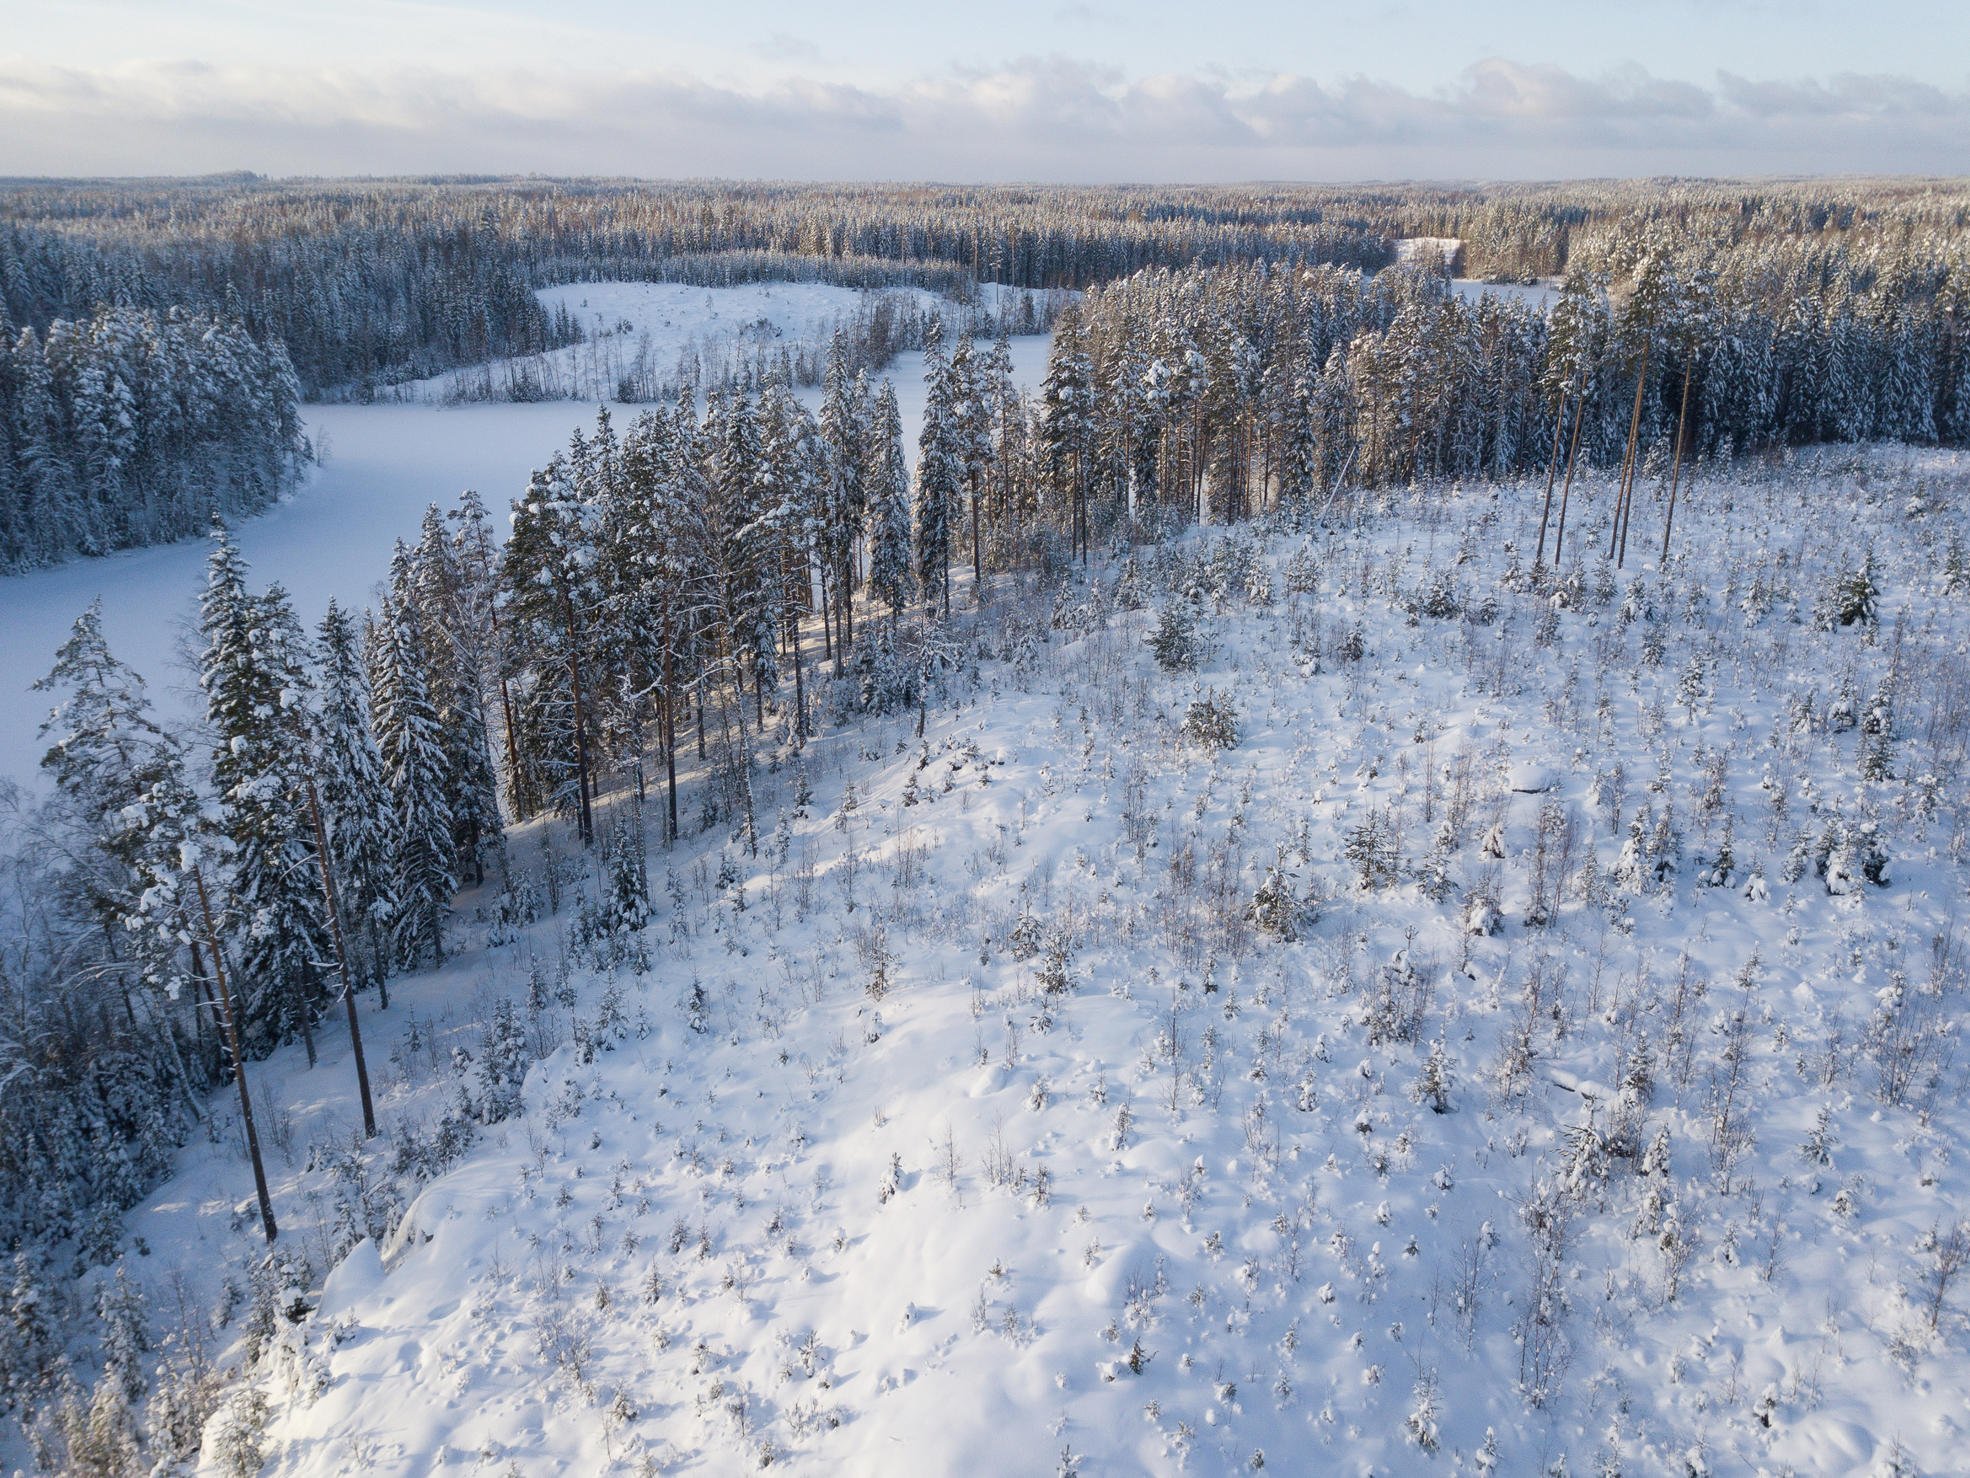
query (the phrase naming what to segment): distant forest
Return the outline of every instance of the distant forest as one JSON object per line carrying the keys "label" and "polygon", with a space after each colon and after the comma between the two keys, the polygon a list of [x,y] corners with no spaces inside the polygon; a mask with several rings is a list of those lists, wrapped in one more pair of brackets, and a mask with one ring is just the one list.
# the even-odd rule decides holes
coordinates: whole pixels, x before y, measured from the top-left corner
{"label": "distant forest", "polygon": [[[576,327],[545,312],[533,289],[566,281],[642,279],[719,283],[786,278],[929,287],[963,300],[979,281],[1086,290],[1156,272],[1089,310],[1090,324],[1209,297],[1203,321],[1172,320],[1153,351],[1096,356],[1106,401],[1123,408],[1171,394],[1196,407],[1189,435],[1257,415],[1276,444],[1290,421],[1325,424],[1323,462],[1265,465],[1266,479],[1499,474],[1527,466],[1571,409],[1590,460],[1614,443],[1660,445],[1663,422],[1688,426],[1702,452],[1819,440],[1963,441],[1970,432],[1965,341],[1970,329],[1970,187],[1955,182],[1624,182],[1548,186],[1156,188],[861,186],[481,180],[271,182],[247,176],[192,181],[16,182],[0,195],[0,570],[185,535],[215,513],[248,514],[279,494],[307,458],[296,407],[301,397],[367,397],[409,378],[570,342]],[[1426,296],[1406,305],[1362,287],[1411,238],[1454,240],[1457,270],[1491,282],[1567,281],[1555,315]],[[1340,422],[1362,423],[1366,444],[1349,456]],[[1349,269],[1313,279],[1254,269]]]}

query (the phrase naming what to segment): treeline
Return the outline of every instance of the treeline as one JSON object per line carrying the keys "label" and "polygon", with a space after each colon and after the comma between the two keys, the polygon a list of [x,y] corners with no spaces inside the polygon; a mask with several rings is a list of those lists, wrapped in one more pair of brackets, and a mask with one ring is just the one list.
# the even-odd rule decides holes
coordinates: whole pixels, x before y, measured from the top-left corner
{"label": "treeline", "polygon": [[530,289],[568,281],[622,278],[722,283],[773,275],[865,286],[923,286],[948,294],[987,279],[1030,288],[1085,288],[1147,269],[1267,262],[1383,268],[1402,237],[1456,238],[1469,274],[1517,282],[1573,270],[1615,273],[1652,228],[1668,227],[1689,247],[1717,260],[1781,241],[1809,250],[1822,277],[1847,276],[1865,289],[1900,263],[1962,264],[1970,231],[1970,192],[1954,181],[1594,182],[1561,185],[1116,187],[825,185],[532,180],[291,182],[228,180],[16,184],[0,192],[0,296],[12,321],[43,329],[56,317],[87,317],[101,302],[163,310],[180,305],[242,318],[259,339],[282,339],[309,394],[394,383],[494,357],[536,352],[559,341]]}
{"label": "treeline", "polygon": [[163,310],[176,304],[239,315],[258,336],[282,339],[308,394],[381,386],[492,358],[537,352],[560,342],[531,289],[574,280],[639,279],[725,283],[802,263],[795,277],[861,286],[923,286],[946,292],[985,279],[1032,287],[1079,287],[1149,266],[1264,258],[1346,261],[1370,269],[1391,260],[1389,244],[1359,224],[1306,205],[1228,208],[1233,197],[1193,192],[547,182],[272,182],[234,180],[23,184],[0,191],[0,298],[14,321],[37,327],[110,303]]}
{"label": "treeline", "polygon": [[1573,272],[1549,312],[1506,295],[1459,296],[1439,274],[1394,270],[1368,280],[1345,270],[1250,267],[1148,273],[1093,291],[1058,325],[1045,397],[1048,433],[1101,517],[1172,505],[1182,517],[1226,519],[1341,487],[1634,464],[1627,476],[1673,475],[1693,459],[1823,441],[1970,442],[1970,274],[1879,277],[1870,288],[1785,272],[1786,251],[1743,253],[1721,274],[1695,255],[1662,247],[1640,254],[1619,280]]}
{"label": "treeline", "polygon": [[244,516],[265,507],[289,489],[310,455],[299,413],[300,385],[278,340],[262,345],[239,322],[180,310],[104,308],[79,322],[56,318],[42,335],[30,326],[11,335],[0,320],[0,573],[182,537],[203,529],[214,515]]}
{"label": "treeline", "polygon": [[336,209],[253,212],[251,191],[236,198],[239,211],[218,222],[189,207],[181,220],[165,194],[159,214],[118,215],[117,204],[84,186],[60,227],[19,210],[37,191],[0,195],[0,217],[14,217],[0,232],[0,296],[12,321],[44,330],[55,318],[87,317],[104,304],[164,311],[177,307],[239,319],[259,341],[283,343],[305,392],[426,376],[462,364],[554,346],[553,327],[504,245],[491,230],[437,216],[408,226],[386,221],[352,221]]}

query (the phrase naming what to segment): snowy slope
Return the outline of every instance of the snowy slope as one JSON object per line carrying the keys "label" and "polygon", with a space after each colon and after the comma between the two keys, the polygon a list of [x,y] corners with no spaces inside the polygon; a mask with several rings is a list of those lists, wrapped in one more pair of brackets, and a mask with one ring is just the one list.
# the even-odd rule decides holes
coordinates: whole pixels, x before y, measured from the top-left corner
{"label": "snowy slope", "polygon": [[[304,622],[312,625],[332,595],[347,605],[367,603],[374,585],[386,576],[394,539],[414,540],[425,508],[434,500],[448,507],[463,488],[477,489],[503,525],[506,505],[576,429],[593,425],[595,405],[567,401],[530,404],[307,406],[307,432],[326,457],[304,488],[234,532],[257,581],[285,583]],[[0,776],[31,783],[43,748],[36,734],[47,704],[28,689],[45,672],[76,616],[94,599],[102,599],[104,629],[116,655],[146,676],[163,715],[193,710],[175,661],[202,587],[208,545],[201,539],[111,555],[0,579],[0,716]],[[900,354],[885,375],[896,384],[907,452],[913,459],[924,400],[921,353]],[[1046,335],[1012,339],[1015,372],[1023,388],[1036,389],[1045,367]],[[634,416],[639,407],[612,406],[620,422]],[[818,406],[818,390],[799,392],[809,406]]]}
{"label": "snowy slope", "polygon": [[[1609,487],[1576,486],[1561,599],[1527,581],[1539,489],[1406,495],[1334,527],[1196,538],[1058,599],[1017,590],[981,618],[978,673],[915,741],[910,714],[847,724],[758,778],[767,842],[753,858],[717,826],[655,856],[649,972],[583,964],[561,913],[402,986],[391,1014],[370,1013],[388,1141],[354,1163],[307,1146],[347,1141],[346,1065],[303,1071],[290,1051],[259,1071],[293,1126],[275,1197],[317,1270],[375,1224],[260,1368],[270,1473],[733,1471],[769,1462],[798,1472],[1539,1471],[1868,1471],[1900,1450],[1919,1471],[1948,1471],[1970,1424],[1970,1301],[1946,1288],[1931,1328],[1932,1231],[1970,1215],[1954,1056],[1967,988],[1957,922],[1970,850],[1963,591],[1944,588],[1945,548],[1970,534],[1962,458],[1887,450],[1702,481],[1684,506],[1672,569],[1602,573]],[[257,1257],[240,1159],[208,1149],[131,1220],[146,1279],[187,1266],[206,1282]],[[484,1095],[485,1018],[516,998],[533,1057],[521,1115],[488,1125],[444,1174],[391,1192],[387,1168],[429,1156],[440,1117]],[[1878,822],[1889,886],[1821,880],[1810,855],[1834,819]],[[1882,625],[1819,630],[1816,600],[1871,545]],[[1195,673],[1159,669],[1143,642],[1171,599],[1194,606],[1208,652]],[[1899,679],[1891,779],[1861,779],[1867,713],[1892,662]],[[1186,707],[1208,692],[1236,706],[1238,745],[1210,753],[1181,732]],[[1305,908],[1290,940],[1261,929],[1247,908],[1275,864]],[[1673,805],[1681,854],[1657,871],[1629,821]],[[1389,878],[1367,877],[1363,832],[1392,839]],[[515,844],[523,869],[543,866],[538,833]]]}

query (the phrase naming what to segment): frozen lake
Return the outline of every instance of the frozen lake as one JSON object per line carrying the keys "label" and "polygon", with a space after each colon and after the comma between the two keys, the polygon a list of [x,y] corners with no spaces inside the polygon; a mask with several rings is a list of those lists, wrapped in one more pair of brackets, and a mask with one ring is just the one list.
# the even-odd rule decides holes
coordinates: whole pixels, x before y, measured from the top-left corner
{"label": "frozen lake", "polygon": [[[312,625],[332,596],[356,608],[370,604],[374,587],[386,576],[395,539],[415,540],[424,509],[435,501],[448,507],[463,489],[477,489],[497,518],[523,490],[530,474],[594,418],[594,404],[561,401],[529,404],[431,405],[307,406],[308,432],[326,453],[325,462],[292,497],[234,530],[257,587],[278,580],[288,588],[304,621]],[[204,539],[193,539],[0,579],[0,681],[8,700],[0,711],[0,776],[26,781],[35,774],[43,747],[37,731],[49,705],[30,685],[46,672],[76,616],[94,599],[102,600],[104,628],[115,653],[147,678],[155,705],[166,715],[191,711],[197,695],[180,654],[186,648],[209,547]],[[896,384],[908,452],[913,456],[924,403],[921,353],[901,354],[884,375]],[[1016,375],[1024,388],[1035,388],[1044,373],[1048,338],[1030,335],[1011,340]],[[621,426],[644,407],[611,406]],[[819,389],[805,389],[799,398],[816,407]]]}

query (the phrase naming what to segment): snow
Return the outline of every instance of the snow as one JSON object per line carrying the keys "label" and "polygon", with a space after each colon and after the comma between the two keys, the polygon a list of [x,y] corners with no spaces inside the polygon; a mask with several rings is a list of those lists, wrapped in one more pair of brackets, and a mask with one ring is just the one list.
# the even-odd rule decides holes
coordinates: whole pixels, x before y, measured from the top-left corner
{"label": "snow", "polygon": [[[1547,278],[1531,284],[1494,283],[1472,278],[1457,277],[1452,279],[1452,289],[1459,297],[1474,303],[1488,296],[1508,299],[1542,312],[1552,305],[1561,284],[1557,278]],[[1448,263],[1453,268],[1462,264],[1463,241],[1458,238],[1415,237],[1396,240],[1397,262],[1405,266],[1437,266]]]}
{"label": "snow", "polygon": [[[952,322],[966,320],[971,310],[924,289],[905,287],[866,290],[821,283],[766,282],[717,287],[634,281],[567,284],[538,290],[535,295],[552,316],[564,313],[583,330],[582,342],[546,352],[453,371],[399,388],[396,397],[414,400],[496,399],[513,373],[523,369],[541,396],[591,401],[615,398],[624,383],[665,388],[675,383],[680,362],[689,360],[705,369],[708,381],[764,352],[770,356],[783,349],[817,358],[836,329],[883,309],[893,314],[942,312]],[[989,314],[1018,313],[1024,299],[1039,303],[1047,294],[990,283],[979,286],[978,309]]]}
{"label": "snow", "polygon": [[664,282],[574,283],[537,290],[536,296],[551,315],[564,311],[583,330],[583,342],[540,354],[452,372],[404,387],[412,399],[445,399],[482,381],[497,384],[509,365],[526,365],[547,394],[583,400],[611,399],[626,374],[668,379],[687,352],[716,364],[763,349],[825,343],[835,327],[883,296],[921,312],[944,305],[938,294],[902,287],[879,293],[821,283],[768,282],[711,288]]}
{"label": "snow", "polygon": [[1397,261],[1404,265],[1455,266],[1463,248],[1463,241],[1459,238],[1423,237],[1398,238],[1396,245]]}
{"label": "snow", "polygon": [[[425,508],[434,501],[449,508],[463,489],[477,489],[503,529],[506,505],[574,431],[592,426],[596,405],[576,400],[545,403],[318,405],[306,406],[308,433],[326,458],[301,490],[234,530],[256,586],[281,581],[311,628],[332,596],[346,606],[365,606],[388,571],[394,540],[415,541]],[[170,717],[203,710],[181,659],[203,583],[208,543],[192,539],[0,579],[0,691],[11,700],[0,704],[0,777],[31,784],[45,745],[37,734],[49,704],[30,688],[51,666],[54,652],[91,599],[103,601],[103,628],[114,654],[145,676],[161,714]],[[764,284],[755,289],[719,289],[786,311],[789,337],[826,322],[817,306],[860,294],[807,284]],[[925,401],[920,352],[901,353],[884,374],[894,383],[911,461]],[[1011,339],[1016,379],[1034,390],[1044,372],[1048,338],[1038,334]],[[634,295],[664,284],[589,284],[578,290],[592,299],[621,289]],[[620,426],[643,408],[610,404]],[[719,321],[739,321],[749,309],[723,308]],[[808,387],[799,398],[817,409],[819,390]]]}
{"label": "snow", "polygon": [[1461,297],[1468,301],[1476,302],[1488,296],[1517,301],[1527,307],[1544,312],[1557,300],[1560,284],[1557,279],[1544,279],[1534,284],[1495,283],[1474,279],[1453,279],[1452,288]]}
{"label": "snow", "polygon": [[[1883,448],[1699,479],[1684,495],[1672,570],[1642,560],[1561,608],[1519,579],[1539,521],[1539,487],[1399,494],[1332,528],[1213,531],[1183,543],[1211,655],[1194,674],[1159,671],[1144,646],[1164,595],[1142,550],[1146,600],[1046,599],[1019,589],[985,616],[977,681],[915,741],[909,714],[828,728],[801,756],[814,804],[797,818],[785,755],[757,777],[765,840],[753,858],[720,826],[653,853],[652,972],[615,974],[572,958],[564,909],[511,940],[489,941],[484,897],[462,902],[463,952],[365,1017],[385,1132],[370,1174],[471,1087],[452,1067],[497,999],[521,994],[531,960],[568,990],[535,1013],[524,1107],[419,1190],[382,1242],[358,1243],[256,1377],[271,1401],[270,1474],[642,1471],[967,1472],[1136,1471],[1472,1471],[1490,1430],[1499,1472],[1590,1471],[1609,1445],[1629,1472],[1869,1471],[1900,1441],[1918,1471],[1952,1468],[1970,1422],[1963,1291],[1931,1334],[1920,1301],[1924,1232],[1970,1213],[1970,1124],[1881,1094],[1880,990],[1901,972],[1953,1102],[1965,981],[1932,950],[1961,910],[1970,827],[1959,766],[1927,809],[1917,781],[1859,782],[1853,734],[1790,721],[1792,696],[1880,678],[1899,616],[1907,775],[1960,751],[1962,720],[1925,698],[1961,664],[1961,597],[1941,590],[1937,546],[1966,525],[1966,459]],[[317,1070],[290,1049],[252,1071],[273,1123],[283,1242],[330,1262],[339,1182],[316,1147],[350,1143],[349,1061],[327,1031]],[[132,1274],[211,1287],[259,1256],[245,1169],[218,1099],[214,1134],[129,1222],[151,1251]],[[1604,879],[1621,841],[1594,796],[1597,769],[1627,763],[1627,805],[1674,800],[1687,859],[1665,884],[1590,902],[1571,886],[1549,926],[1528,924],[1530,852],[1543,807],[1570,806]],[[1463,784],[1469,812],[1443,904],[1410,879],[1364,891],[1341,845],[1370,807],[1393,807],[1412,864]],[[1779,868],[1793,835],[1865,806],[1885,817],[1894,886],[1839,896]],[[1873,547],[1884,588],[1881,632],[1818,630],[1812,597],[1858,547]],[[1641,1143],[1670,1132],[1664,1220],[1682,1241],[1634,1230],[1650,1183],[1629,1154],[1573,1155],[1625,1103]],[[1697,883],[1722,823],[1697,808],[1712,773],[1769,902]],[[1241,907],[1275,861],[1314,907],[1291,940],[1246,928]],[[1461,595],[1499,599],[1495,623],[1409,618],[1402,593],[1453,561]],[[1212,757],[1178,739],[1184,706],[1206,689],[1237,705],[1240,744]],[[1412,1030],[1369,1030],[1398,961],[1428,992]],[[1612,487],[1599,476],[1575,484],[1570,549],[1605,540]],[[1734,1020],[1745,1080],[1722,1156],[1712,1130]],[[1532,1202],[1564,1210],[1566,1253],[1543,1284]],[[1450,1112],[1434,1113],[1412,1090],[1434,1043],[1451,1066]],[[1466,934],[1460,891],[1493,896],[1499,933]],[[1533,1408],[1517,1384],[1548,1329],[1546,1394]],[[1053,938],[1064,942],[1068,988],[1048,996],[1036,974]],[[1636,1046],[1654,1053],[1651,1092],[1623,1097]],[[1800,1153],[1822,1109],[1834,1128],[1825,1166]],[[1521,757],[1549,770],[1543,794],[1517,793]],[[1359,621],[1368,657],[1339,661],[1336,638]],[[1679,679],[1702,654],[1707,690],[1686,706]],[[539,831],[514,839],[519,866],[541,867]],[[1433,1466],[1407,1434],[1411,1418],[1441,1445]],[[1934,512],[1901,512],[1918,483]]]}

